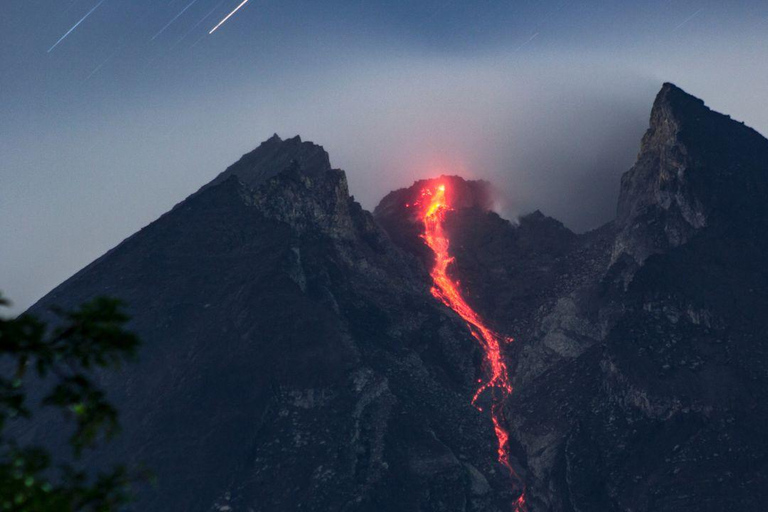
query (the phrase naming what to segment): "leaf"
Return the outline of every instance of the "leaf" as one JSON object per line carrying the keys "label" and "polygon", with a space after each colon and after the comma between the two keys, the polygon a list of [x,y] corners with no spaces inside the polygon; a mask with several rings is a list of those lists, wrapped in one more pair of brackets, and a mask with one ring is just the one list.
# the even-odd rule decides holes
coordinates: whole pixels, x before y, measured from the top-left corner
{"label": "leaf", "polygon": [[[119,431],[118,413],[95,382],[91,372],[96,368],[116,368],[122,363],[135,357],[139,342],[135,335],[124,329],[129,317],[122,312],[122,302],[113,299],[97,298],[74,311],[52,308],[61,321],[52,331],[36,318],[26,314],[10,320],[0,318],[0,358],[10,358],[16,370],[11,380],[0,377],[0,510],[109,512],[120,510],[130,499],[130,485],[138,479],[146,479],[146,474],[131,475],[124,467],[114,468],[111,472],[92,476],[83,469],[73,465],[59,465],[59,478],[52,480],[51,458],[47,451],[35,446],[18,446],[4,434],[9,419],[31,416],[30,410],[25,406],[26,396],[25,380],[34,379],[36,386],[48,383],[49,387],[42,400],[43,405],[60,409],[76,426],[69,441],[77,459],[85,448],[92,448],[99,438],[109,439]],[[30,367],[39,378],[26,376]],[[0,295],[0,307],[9,303]]]}

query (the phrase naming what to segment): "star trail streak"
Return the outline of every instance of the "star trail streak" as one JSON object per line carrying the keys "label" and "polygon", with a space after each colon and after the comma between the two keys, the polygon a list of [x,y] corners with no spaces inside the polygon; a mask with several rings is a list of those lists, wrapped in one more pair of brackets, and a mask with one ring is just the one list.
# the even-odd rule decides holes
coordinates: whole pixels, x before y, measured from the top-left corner
{"label": "star trail streak", "polygon": [[695,12],[674,28],[675,31],[681,28],[687,24],[699,15],[704,9],[705,8],[700,8]]}
{"label": "star trail streak", "polygon": [[65,39],[82,23],[100,6],[107,0],[102,0],[95,6],[82,18],[71,28],[46,52],[49,53],[54,49]]}
{"label": "star trail streak", "polygon": [[180,17],[193,5],[198,1],[196,0],[192,0],[192,2],[190,3],[183,9],[172,19],[156,34],[152,38],[153,41],[158,37],[168,28]]}
{"label": "star trail streak", "polygon": [[249,0],[245,0],[241,3],[231,12],[223,19],[212,29],[210,30],[209,34],[212,34],[230,18],[241,9],[244,5],[248,3]]}
{"label": "star trail streak", "polygon": [[222,0],[201,19],[192,27],[174,44],[172,48],[174,48],[184,40],[217,10],[223,5],[225,0]]}

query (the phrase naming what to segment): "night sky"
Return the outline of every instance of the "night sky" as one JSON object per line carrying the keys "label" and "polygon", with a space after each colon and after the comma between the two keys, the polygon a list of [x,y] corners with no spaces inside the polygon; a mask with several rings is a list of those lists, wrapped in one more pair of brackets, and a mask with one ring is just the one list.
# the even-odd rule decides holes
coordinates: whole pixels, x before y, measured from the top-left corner
{"label": "night sky", "polygon": [[174,205],[275,132],[286,138],[298,134],[327,148],[334,166],[347,170],[352,193],[370,210],[387,191],[435,174],[450,173],[492,180],[503,194],[499,209],[509,218],[538,208],[582,232],[613,218],[620,174],[632,165],[655,93],[664,81],[672,81],[716,108],[768,134],[768,3],[761,1],[483,1],[448,0],[413,2],[250,0],[212,35],[208,33],[243,0],[4,0],[0,9],[0,158],[0,213],[3,231],[0,243],[0,288],[19,312],[69,276]]}

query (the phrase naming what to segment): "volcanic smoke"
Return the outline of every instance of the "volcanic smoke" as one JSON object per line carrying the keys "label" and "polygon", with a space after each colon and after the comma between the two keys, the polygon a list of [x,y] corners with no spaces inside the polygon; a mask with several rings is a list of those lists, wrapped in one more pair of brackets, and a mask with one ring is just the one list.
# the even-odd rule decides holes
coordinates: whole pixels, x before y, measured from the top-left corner
{"label": "volcanic smoke", "polygon": [[[420,200],[413,205],[422,207],[419,214],[424,226],[422,237],[429,248],[434,252],[435,260],[430,273],[433,283],[431,290],[432,295],[454,311],[466,322],[473,337],[478,341],[484,352],[484,363],[487,375],[478,381],[479,385],[472,399],[472,405],[482,412],[482,407],[477,404],[479,397],[486,391],[491,391],[491,399],[490,412],[498,443],[497,451],[498,461],[506,467],[516,479],[519,479],[511,466],[509,451],[509,434],[504,425],[501,409],[506,398],[512,393],[513,389],[509,379],[507,367],[502,355],[501,348],[503,342],[512,342],[512,338],[505,338],[487,327],[481,317],[468,305],[459,289],[459,284],[448,277],[448,268],[454,260],[450,253],[450,240],[444,228],[445,213],[452,209],[447,197],[445,184],[441,183],[433,187],[429,186],[422,190]],[[515,503],[515,512],[525,512],[525,498],[523,493]]]}

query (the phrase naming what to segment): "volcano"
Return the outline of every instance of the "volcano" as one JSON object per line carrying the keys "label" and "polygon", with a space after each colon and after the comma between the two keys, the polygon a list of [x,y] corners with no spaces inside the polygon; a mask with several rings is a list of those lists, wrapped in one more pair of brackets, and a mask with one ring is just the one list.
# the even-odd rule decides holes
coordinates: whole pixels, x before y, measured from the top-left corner
{"label": "volcano", "polygon": [[[510,222],[491,210],[491,184],[452,176],[432,177],[386,195],[371,214],[350,197],[344,172],[333,168],[324,149],[297,137],[285,140],[275,135],[174,208],[67,280],[31,308],[44,317],[50,305],[71,308],[98,295],[118,296],[128,304],[132,328],[144,341],[138,363],[99,378],[121,413],[122,436],[87,457],[94,468],[120,461],[152,468],[159,484],[139,488],[134,511],[498,511],[563,512],[768,510],[768,398],[768,269],[768,139],[667,83],[655,101],[636,164],[623,175],[616,220],[581,235],[537,211]],[[32,424],[17,421],[18,436],[59,450],[67,436],[56,417]]]}

